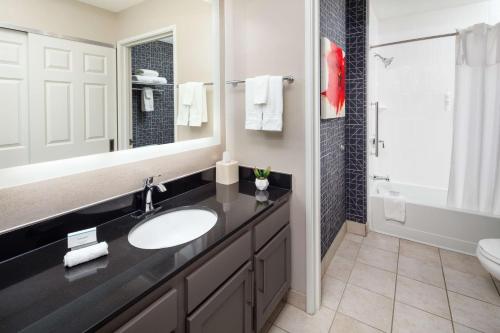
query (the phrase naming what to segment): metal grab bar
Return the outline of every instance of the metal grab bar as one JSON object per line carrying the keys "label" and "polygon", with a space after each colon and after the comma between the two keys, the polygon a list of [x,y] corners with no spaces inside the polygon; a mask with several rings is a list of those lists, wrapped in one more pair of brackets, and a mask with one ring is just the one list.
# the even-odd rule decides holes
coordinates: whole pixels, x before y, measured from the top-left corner
{"label": "metal grab bar", "polygon": [[374,142],[373,142],[375,146],[375,157],[378,157],[379,155],[379,103],[378,101],[374,103],[375,107],[375,135]]}

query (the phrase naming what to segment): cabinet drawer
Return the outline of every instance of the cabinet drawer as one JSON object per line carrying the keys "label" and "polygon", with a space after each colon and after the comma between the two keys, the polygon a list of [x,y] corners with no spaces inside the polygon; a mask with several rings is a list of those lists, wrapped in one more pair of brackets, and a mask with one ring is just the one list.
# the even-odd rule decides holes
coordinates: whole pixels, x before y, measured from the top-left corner
{"label": "cabinet drawer", "polygon": [[247,233],[234,242],[191,274],[186,277],[187,303],[188,313],[193,310],[226,280],[242,265],[251,258],[251,232]]}
{"label": "cabinet drawer", "polygon": [[255,251],[258,251],[265,244],[284,226],[289,222],[290,210],[290,206],[289,202],[288,201],[271,214],[262,221],[255,226]]}
{"label": "cabinet drawer", "polygon": [[178,308],[177,295],[177,289],[173,289],[160,298],[132,319],[119,329],[116,331],[122,333],[133,333],[156,332],[162,332],[169,333],[174,332],[177,328],[177,320],[178,316],[177,312]]}
{"label": "cabinet drawer", "polygon": [[252,329],[252,279],[251,264],[247,263],[224,284],[211,296],[191,315],[187,319],[187,333],[251,333]]}

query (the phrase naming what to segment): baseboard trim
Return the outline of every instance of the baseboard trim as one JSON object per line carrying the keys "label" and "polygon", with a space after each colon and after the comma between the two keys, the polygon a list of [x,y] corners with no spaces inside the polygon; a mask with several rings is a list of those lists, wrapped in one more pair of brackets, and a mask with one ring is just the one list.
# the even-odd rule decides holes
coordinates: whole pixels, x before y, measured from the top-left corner
{"label": "baseboard trim", "polygon": [[346,221],[343,224],[336,236],[330,247],[327,251],[321,262],[321,276],[323,277],[338,248],[342,242],[346,234],[348,229]]}
{"label": "baseboard trim", "polygon": [[293,289],[290,289],[287,296],[286,301],[290,304],[306,312],[306,295],[300,292]]}
{"label": "baseboard trim", "polygon": [[346,221],[347,227],[347,232],[365,237],[367,233],[367,231],[366,224],[361,223],[349,220]]}

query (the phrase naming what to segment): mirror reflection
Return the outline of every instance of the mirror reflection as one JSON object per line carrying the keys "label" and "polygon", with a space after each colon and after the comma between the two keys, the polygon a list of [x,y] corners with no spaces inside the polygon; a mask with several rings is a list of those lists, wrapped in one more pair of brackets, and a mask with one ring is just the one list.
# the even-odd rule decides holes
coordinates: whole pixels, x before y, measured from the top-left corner
{"label": "mirror reflection", "polygon": [[107,152],[212,137],[214,132],[214,96],[215,74],[213,66],[216,52],[214,23],[217,12],[212,0],[112,0],[108,1],[88,0],[0,0],[0,168],[4,168]]}

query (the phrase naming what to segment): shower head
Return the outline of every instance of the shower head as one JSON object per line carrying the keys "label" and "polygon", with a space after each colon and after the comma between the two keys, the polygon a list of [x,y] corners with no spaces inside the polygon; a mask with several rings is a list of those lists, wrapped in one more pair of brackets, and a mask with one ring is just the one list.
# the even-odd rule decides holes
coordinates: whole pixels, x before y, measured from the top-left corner
{"label": "shower head", "polygon": [[375,52],[374,57],[378,57],[383,63],[386,69],[387,68],[390,66],[394,59],[394,57],[387,58],[380,55],[381,54],[376,53]]}

